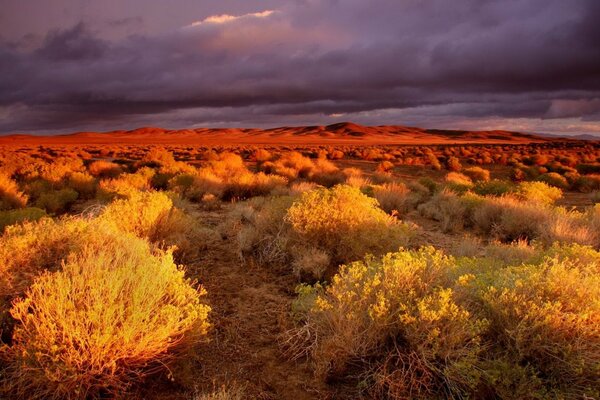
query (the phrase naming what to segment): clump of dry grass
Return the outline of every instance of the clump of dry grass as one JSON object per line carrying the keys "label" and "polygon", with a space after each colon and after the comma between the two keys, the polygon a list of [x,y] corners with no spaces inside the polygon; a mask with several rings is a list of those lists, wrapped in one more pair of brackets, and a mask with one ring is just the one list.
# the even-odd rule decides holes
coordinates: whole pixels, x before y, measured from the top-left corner
{"label": "clump of dry grass", "polygon": [[174,264],[170,252],[152,251],[147,242],[134,236],[106,229],[102,232],[107,238],[104,247],[86,243],[79,252],[70,254],[59,271],[44,273],[36,279],[23,298],[12,303],[11,315],[17,321],[11,345],[3,347],[2,354],[9,367],[5,371],[4,388],[17,397],[38,398],[61,398],[84,399],[123,395],[130,386],[153,370],[161,369],[169,357],[169,351],[179,343],[187,332],[195,329],[198,334],[206,333],[209,307],[199,302],[203,291],[197,291],[192,282],[184,278],[184,272]]}

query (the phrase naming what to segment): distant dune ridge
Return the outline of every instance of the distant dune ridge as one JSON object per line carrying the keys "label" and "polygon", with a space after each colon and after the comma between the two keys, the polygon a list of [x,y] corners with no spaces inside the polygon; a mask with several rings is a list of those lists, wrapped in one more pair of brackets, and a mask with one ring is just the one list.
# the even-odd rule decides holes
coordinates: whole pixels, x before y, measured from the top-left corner
{"label": "distant dune ridge", "polygon": [[172,130],[154,127],[143,127],[128,131],[120,130],[108,132],[81,132],[61,135],[39,136],[20,134],[0,136],[0,144],[114,144],[126,143],[133,144],[205,144],[209,145],[220,144],[228,145],[241,144],[297,144],[352,144],[356,145],[397,144],[456,144],[469,143],[492,144],[516,144],[548,142],[557,140],[564,141],[577,140],[571,138],[497,130],[487,131],[474,131],[431,129],[401,126],[362,126],[348,121],[325,126],[315,126],[281,127],[265,129],[251,128],[205,128]]}

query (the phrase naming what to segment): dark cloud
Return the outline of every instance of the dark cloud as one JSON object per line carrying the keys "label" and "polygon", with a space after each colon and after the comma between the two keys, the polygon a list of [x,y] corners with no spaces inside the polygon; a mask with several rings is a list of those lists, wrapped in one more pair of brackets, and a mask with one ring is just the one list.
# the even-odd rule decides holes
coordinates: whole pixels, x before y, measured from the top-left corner
{"label": "dark cloud", "polygon": [[[228,125],[283,125],[291,123],[327,123],[343,117],[361,122],[430,125],[433,120],[453,124],[501,118],[539,120],[569,118],[595,119],[600,95],[600,2],[593,0],[513,0],[509,1],[475,0],[404,0],[375,0],[367,3],[361,0],[308,0],[288,4],[268,12],[254,12],[235,16],[217,15],[162,34],[137,34],[114,40],[105,39],[102,31],[81,22],[72,28],[50,31],[35,49],[8,43],[0,44],[0,132],[119,128],[150,124],[173,127],[203,124]],[[113,20],[115,27],[140,24],[142,19]],[[590,123],[581,123],[581,130],[589,129]]]}

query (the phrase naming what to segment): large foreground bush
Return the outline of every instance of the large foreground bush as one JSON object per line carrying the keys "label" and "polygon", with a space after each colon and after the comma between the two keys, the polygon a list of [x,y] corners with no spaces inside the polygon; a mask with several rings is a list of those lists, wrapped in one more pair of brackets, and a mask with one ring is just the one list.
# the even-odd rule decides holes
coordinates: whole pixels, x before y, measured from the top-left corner
{"label": "large foreground bush", "polygon": [[79,252],[70,254],[59,271],[45,273],[38,277],[22,299],[15,302],[11,310],[12,317],[17,321],[11,345],[3,347],[3,356],[9,365],[3,387],[14,395],[29,398],[83,399],[122,395],[131,384],[153,369],[161,367],[168,358],[168,351],[180,342],[185,333],[195,328],[202,334],[206,332],[208,307],[200,303],[201,291],[197,291],[193,284],[184,278],[184,272],[174,264],[170,252],[153,252],[146,241],[131,235],[104,230],[104,234],[112,238],[102,247],[87,244]]}
{"label": "large foreground bush", "polygon": [[520,263],[509,264],[486,258],[452,258],[430,248],[389,254],[380,259],[371,257],[342,267],[329,286],[301,286],[294,310],[301,322],[291,335],[287,343],[295,357],[309,355],[322,377],[357,378],[371,397],[399,399],[493,398],[504,399],[576,399],[597,397],[600,386],[600,253],[585,246],[552,247],[545,253],[532,254]]}

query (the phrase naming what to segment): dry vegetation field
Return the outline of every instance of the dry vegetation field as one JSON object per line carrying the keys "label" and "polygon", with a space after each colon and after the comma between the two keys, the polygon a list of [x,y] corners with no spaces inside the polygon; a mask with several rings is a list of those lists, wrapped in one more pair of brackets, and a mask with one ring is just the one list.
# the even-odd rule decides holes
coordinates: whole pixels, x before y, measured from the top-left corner
{"label": "dry vegetation field", "polygon": [[0,398],[17,399],[100,399],[109,398],[178,400],[313,399],[600,399],[600,143],[550,141],[530,144],[393,145],[202,145],[6,144],[0,149]]}

